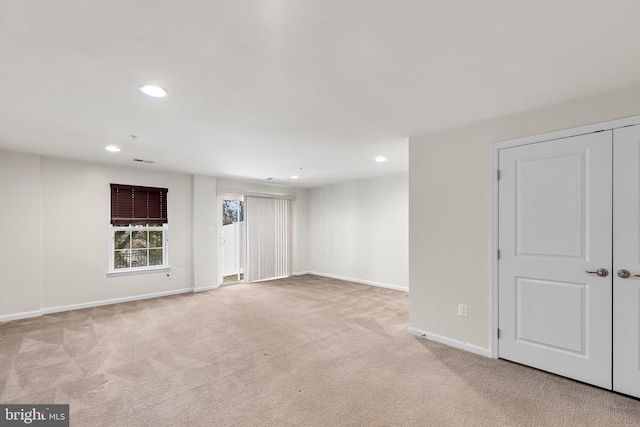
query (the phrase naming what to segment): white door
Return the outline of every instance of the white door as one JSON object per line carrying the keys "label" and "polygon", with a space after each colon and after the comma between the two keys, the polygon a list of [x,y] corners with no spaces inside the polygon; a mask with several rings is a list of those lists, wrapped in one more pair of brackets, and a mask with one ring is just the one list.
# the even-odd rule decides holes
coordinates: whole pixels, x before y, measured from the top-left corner
{"label": "white door", "polygon": [[[639,172],[640,154],[640,125],[614,130],[614,224],[613,231],[614,253],[614,300],[613,323],[614,334],[613,341],[613,389],[619,392],[640,397],[640,370],[639,343],[640,278],[635,276],[640,274],[640,217],[640,176]],[[629,272],[629,277],[624,278],[627,274],[623,270]]]}
{"label": "white door", "polygon": [[219,216],[218,229],[219,242],[218,251],[218,285],[240,283],[244,278],[244,267],[246,242],[244,216],[244,196],[240,195],[223,194],[219,194],[217,200]]}
{"label": "white door", "polygon": [[[500,150],[499,165],[501,176],[499,183],[499,246],[501,253],[499,264],[499,357],[504,358],[602,387],[611,388],[612,352],[612,131],[596,133]],[[610,273],[604,278],[593,273],[599,269],[606,269]],[[636,254],[634,268],[640,262]]]}

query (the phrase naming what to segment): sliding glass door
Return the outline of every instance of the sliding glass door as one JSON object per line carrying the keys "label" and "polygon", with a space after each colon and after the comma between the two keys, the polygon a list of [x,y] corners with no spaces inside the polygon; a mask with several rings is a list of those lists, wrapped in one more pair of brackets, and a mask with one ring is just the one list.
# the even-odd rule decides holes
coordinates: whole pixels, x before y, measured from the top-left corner
{"label": "sliding glass door", "polygon": [[218,266],[218,284],[223,285],[257,281],[289,276],[291,263],[291,214],[292,204],[289,199],[259,196],[248,196],[233,194],[218,194],[218,209],[220,217],[219,227]]}

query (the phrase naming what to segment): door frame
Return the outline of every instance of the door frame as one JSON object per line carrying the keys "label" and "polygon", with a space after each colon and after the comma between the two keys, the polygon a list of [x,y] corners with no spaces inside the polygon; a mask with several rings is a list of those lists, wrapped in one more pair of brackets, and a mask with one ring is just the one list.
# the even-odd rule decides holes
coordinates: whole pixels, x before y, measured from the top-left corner
{"label": "door frame", "polygon": [[499,263],[498,259],[499,241],[499,194],[498,190],[499,156],[500,150],[520,146],[556,140],[565,138],[636,125],[640,125],[640,115],[626,118],[608,121],[562,130],[493,143],[489,145],[489,162],[490,230],[490,279],[491,285],[490,308],[490,358],[499,358],[498,337],[499,314],[498,293],[498,284]]}
{"label": "door frame", "polygon": [[[217,246],[218,250],[217,263],[217,287],[222,286],[224,281],[223,265],[224,255],[224,251],[221,239],[223,239],[223,221],[222,208],[224,200],[235,200],[244,202],[245,196],[241,194],[231,193],[217,192],[216,199],[216,210],[219,217],[217,226],[218,232]],[[241,282],[233,282],[237,284]],[[242,247],[246,247],[246,245]]]}

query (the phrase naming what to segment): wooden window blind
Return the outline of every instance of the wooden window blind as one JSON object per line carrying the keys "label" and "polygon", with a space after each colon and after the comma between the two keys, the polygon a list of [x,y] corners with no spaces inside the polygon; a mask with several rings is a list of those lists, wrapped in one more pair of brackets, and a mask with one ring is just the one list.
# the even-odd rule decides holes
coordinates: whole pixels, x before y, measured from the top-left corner
{"label": "wooden window blind", "polygon": [[111,184],[111,224],[116,225],[141,224],[156,225],[160,225],[168,222],[167,215],[167,197],[168,189],[164,188],[147,187],[115,184]]}

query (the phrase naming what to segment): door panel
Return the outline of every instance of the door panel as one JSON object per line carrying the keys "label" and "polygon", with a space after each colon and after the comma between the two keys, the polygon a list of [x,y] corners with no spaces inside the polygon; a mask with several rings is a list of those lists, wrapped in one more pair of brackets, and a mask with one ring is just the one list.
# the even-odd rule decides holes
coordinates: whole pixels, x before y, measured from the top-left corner
{"label": "door panel", "polygon": [[612,278],[586,274],[601,267],[611,271],[612,183],[612,132],[608,131],[500,150],[499,158],[501,178],[499,184],[499,246],[502,254],[499,264],[499,356],[508,359],[606,388],[611,388],[611,342]]}
{"label": "door panel", "polygon": [[[569,352],[585,356],[585,347],[586,302],[587,286],[582,283],[569,283],[547,280],[537,280],[521,278],[516,278],[516,340],[552,350]],[[548,304],[550,300],[554,301],[553,305]]]}
{"label": "door panel", "polygon": [[613,320],[614,334],[613,387],[615,391],[640,397],[640,360],[639,349],[640,319],[638,315],[640,308],[640,277],[619,278],[615,273],[623,269],[629,271],[631,275],[640,275],[640,176],[639,172],[640,156],[640,126],[634,126],[614,130],[614,221],[613,234],[614,248],[614,301]]}
{"label": "door panel", "polygon": [[584,216],[586,193],[586,156],[588,151],[575,153],[537,156],[516,159],[516,189],[517,251],[518,255],[534,255],[556,257],[575,257],[584,258],[585,231]]}

